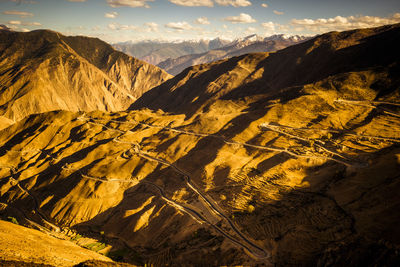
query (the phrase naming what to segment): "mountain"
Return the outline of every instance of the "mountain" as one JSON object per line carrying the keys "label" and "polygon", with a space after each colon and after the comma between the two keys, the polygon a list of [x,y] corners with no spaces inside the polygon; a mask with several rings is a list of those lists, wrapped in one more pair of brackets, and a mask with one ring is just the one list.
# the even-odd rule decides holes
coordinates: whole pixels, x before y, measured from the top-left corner
{"label": "mountain", "polygon": [[257,52],[271,52],[286,48],[286,47],[303,42],[309,39],[308,37],[300,36],[273,35],[273,36],[263,38],[255,34],[234,41],[226,46],[203,53],[186,55],[176,58],[170,58],[156,65],[173,75],[177,75],[185,69],[191,66],[207,63],[224,59],[245,54]]}
{"label": "mountain", "polygon": [[397,46],[400,40],[400,24],[376,28],[328,33],[273,53],[254,53],[188,68],[177,76],[143,94],[128,110],[113,113],[97,111],[89,112],[56,111],[32,115],[0,131],[0,218],[14,217],[20,224],[63,234],[73,239],[96,240],[94,246],[109,247],[112,258],[138,265],[211,266],[396,266],[400,265],[399,252],[400,160],[400,52]]}
{"label": "mountain", "polygon": [[14,223],[4,221],[0,220],[0,247],[1,251],[0,260],[0,265],[5,266],[69,266],[90,260],[102,261],[107,263],[112,267],[112,261],[108,258],[97,253],[80,247],[77,245],[65,240],[61,240],[40,231],[23,227]]}
{"label": "mountain", "polygon": [[107,110],[114,111],[125,109],[146,91],[172,77],[158,68],[114,50],[111,46],[98,39],[77,36],[73,37],[64,36],[56,32],[45,30],[38,30],[26,33],[7,31],[0,31],[0,115],[14,121],[22,118],[30,114],[60,109],[75,111]]}
{"label": "mountain", "polygon": [[[170,112],[190,114],[206,110],[218,99],[231,100],[236,100],[242,97],[251,97],[262,94],[273,95],[278,93],[286,88],[298,87],[325,79],[331,76],[390,65],[396,63],[399,58],[397,49],[394,44],[397,40],[397,35],[388,33],[388,27],[393,32],[399,31],[397,26],[389,26],[381,28],[360,30],[344,32],[333,32],[319,36],[310,40],[273,53],[254,53],[208,64],[198,65],[187,69],[172,79],[148,92],[132,105],[133,109],[145,107],[155,110],[160,109]],[[397,78],[390,71],[390,77]]]}
{"label": "mountain", "polygon": [[171,74],[176,75],[186,68],[195,65],[206,63],[244,54],[255,52],[267,52],[276,51],[309,39],[303,36],[288,36],[281,34],[263,38],[254,34],[243,38],[239,38],[233,41],[229,41],[218,38],[209,41],[205,40],[196,41],[168,42],[146,41],[135,43],[130,41],[121,43],[113,44],[114,48],[132,56],[136,57],[152,64],[154,64]]}
{"label": "mountain", "polygon": [[151,64],[155,65],[169,58],[176,58],[185,55],[192,54],[201,53],[224,46],[229,43],[229,41],[218,38],[211,40],[189,41],[176,42],[150,41],[145,41],[136,43],[130,42],[126,42],[114,44],[113,45],[116,49],[134,57],[141,59]]}
{"label": "mountain", "polygon": [[2,24],[0,24],[0,29],[1,31],[5,30],[6,31],[10,31],[10,27],[9,29],[6,25]]}

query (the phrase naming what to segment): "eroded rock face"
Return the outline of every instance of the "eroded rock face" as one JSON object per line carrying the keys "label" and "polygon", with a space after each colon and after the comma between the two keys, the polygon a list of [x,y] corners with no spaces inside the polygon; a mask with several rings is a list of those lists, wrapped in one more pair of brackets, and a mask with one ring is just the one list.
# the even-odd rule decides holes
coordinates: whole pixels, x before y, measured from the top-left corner
{"label": "eroded rock face", "polygon": [[[0,132],[0,200],[3,204],[2,212],[41,223],[72,228],[87,234],[104,232],[105,239],[121,241],[137,254],[126,255],[125,260],[137,263],[138,253],[142,263],[182,265],[266,265],[289,266],[397,265],[399,240],[399,205],[400,141],[398,51],[387,44],[400,38],[399,25],[380,28],[323,35],[303,44],[279,52],[274,55],[254,54],[194,68],[145,94],[134,107],[150,107],[155,110],[144,109],[113,113],[52,112],[31,116]],[[364,59],[364,49],[385,46],[392,57]],[[322,69],[312,69],[306,76],[304,67],[319,61]],[[351,54],[353,60],[341,70],[337,64],[343,64]],[[288,69],[287,80],[277,70]]]}
{"label": "eroded rock face", "polygon": [[55,110],[86,111],[98,110],[111,111],[124,110],[146,91],[172,77],[160,69],[156,67],[116,51],[109,45],[98,39],[83,37],[67,37],[52,31],[39,30],[27,33],[4,31],[0,31],[0,79],[1,83],[0,102],[1,107],[0,115],[12,120],[18,120],[31,114]]}

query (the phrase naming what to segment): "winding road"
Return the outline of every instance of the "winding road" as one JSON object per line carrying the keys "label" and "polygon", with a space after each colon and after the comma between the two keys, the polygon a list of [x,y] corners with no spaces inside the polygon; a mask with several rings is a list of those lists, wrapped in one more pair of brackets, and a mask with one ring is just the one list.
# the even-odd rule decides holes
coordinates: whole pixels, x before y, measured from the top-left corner
{"label": "winding road", "polygon": [[[141,157],[170,167],[183,176],[188,187],[200,197],[208,207],[207,209],[225,221],[230,227],[247,245],[237,241],[233,241],[231,236],[218,227],[208,221],[200,214],[191,208],[183,206],[167,198],[161,188],[155,184],[149,183],[156,186],[163,198],[172,205],[176,206],[178,209],[187,211],[192,217],[195,216],[203,222],[207,222],[217,228],[216,229],[235,243],[243,247],[257,258],[265,258],[269,256],[269,253],[251,241],[241,233],[229,217],[224,214],[212,198],[201,192],[196,185],[192,182],[189,174],[168,161],[151,156],[146,152],[141,150],[139,144],[126,141],[122,141],[118,136],[112,140],[115,142],[132,145],[135,153]],[[251,144],[228,140],[221,136],[213,134],[198,133],[189,131],[182,130],[164,126],[150,124],[136,121],[132,122],[126,122],[115,120],[107,120],[107,122],[112,122],[120,124],[130,124],[134,123],[148,127],[175,132],[177,133],[202,137],[212,137],[217,138],[229,145],[236,145],[245,146],[257,149],[286,153],[292,156],[300,158],[307,158],[331,160],[347,166],[364,166],[364,164],[352,162],[346,157],[328,149],[318,144],[317,146],[328,153],[329,153],[342,159],[339,159],[325,156],[305,155],[294,152],[287,149],[255,145]],[[108,126],[91,117],[85,117],[85,114],[78,118],[78,119],[92,124],[101,126],[107,129],[115,131],[122,135],[128,132],[135,133],[131,130],[123,131]],[[272,127],[268,128],[282,134],[287,135],[292,138],[294,138],[309,142],[309,140],[293,135],[289,134]],[[118,179],[114,179],[114,181],[119,181]]]}
{"label": "winding road", "polygon": [[[186,179],[188,186],[203,198],[211,206],[215,209],[216,213],[226,219],[232,228],[248,245],[246,245],[239,241],[220,227],[210,222],[199,212],[185,205],[176,202],[170,199],[166,196],[165,192],[161,187],[154,183],[143,180],[137,183],[151,185],[157,189],[162,199],[173,207],[187,214],[200,224],[206,223],[212,227],[232,242],[248,251],[252,255],[259,260],[269,258],[269,253],[253,243],[244,236],[236,227],[230,219],[217,209],[211,201],[190,183],[190,176],[187,175],[179,169],[163,160],[154,158],[147,155],[136,148],[137,154],[142,157],[165,165],[167,164],[183,175]],[[72,168],[66,165],[62,166],[63,170],[79,172],[83,178],[103,182],[135,183],[137,181],[131,180],[108,178],[104,178],[91,176],[83,174],[79,169]],[[118,142],[129,143],[124,141],[115,141]]]}
{"label": "winding road", "polygon": [[[88,117],[84,114],[76,119],[88,123],[100,126],[111,131],[114,131],[120,135],[113,139],[113,142],[130,145],[133,149],[134,153],[140,157],[169,167],[182,176],[187,187],[197,195],[201,199],[204,204],[204,210],[217,217],[223,221],[230,229],[226,230],[211,222],[205,215],[193,208],[168,198],[163,188],[156,184],[148,181],[144,181],[110,178],[106,178],[90,176],[85,174],[79,169],[72,168],[66,164],[61,168],[65,170],[78,172],[83,178],[103,182],[133,183],[146,184],[156,189],[163,200],[169,205],[187,214],[197,222],[201,224],[205,223],[209,225],[234,244],[244,249],[255,258],[259,260],[264,260],[270,258],[270,253],[245,236],[211,197],[201,191],[197,185],[193,182],[189,174],[172,163],[164,159],[152,156],[147,152],[142,150],[139,144],[127,141],[121,140],[121,136],[129,132],[134,133],[132,130],[123,131],[106,125],[100,121],[112,122],[120,124],[131,124],[135,123],[150,128],[156,128],[181,134],[190,135],[200,137],[209,137],[218,138],[228,145],[242,146],[257,149],[285,153],[293,157],[302,158],[331,160],[347,166],[358,166],[363,164],[353,161],[345,156],[324,147],[322,142],[318,141],[315,145],[333,156],[308,155],[297,153],[286,148],[280,148],[268,146],[263,146],[229,140],[219,135],[193,132],[165,126],[155,125],[137,121],[132,122],[113,120],[102,120]],[[16,169],[11,166],[0,165],[0,168],[9,168],[11,173],[10,178],[10,183],[33,199],[36,212],[43,222],[52,229],[59,233],[60,228],[48,221],[45,215],[40,211],[39,200],[20,184],[20,181],[15,177]],[[295,139],[310,143],[310,140],[281,130],[280,128],[285,128],[297,130],[317,130],[319,129],[299,128],[262,124],[260,126]],[[400,104],[396,103],[373,101],[362,101],[338,99],[334,101],[341,103],[376,108],[379,104],[400,106]],[[400,142],[398,138],[359,135],[350,133],[343,133],[347,135],[359,137],[372,138],[395,142]],[[9,150],[20,153],[31,152],[44,153],[53,160],[58,160],[42,149],[32,149],[28,150]],[[393,116],[399,116],[399,115],[380,107],[385,112]],[[341,133],[339,130],[325,130],[321,129],[322,131]],[[195,207],[198,209],[203,209],[203,207]]]}
{"label": "winding road", "polygon": [[[37,198],[29,192],[26,188],[21,185],[18,179],[14,178],[14,177],[16,170],[14,167],[1,165],[0,168],[8,168],[10,169],[10,173],[11,175],[9,177],[11,185],[16,187],[25,194],[32,198],[34,202],[34,207],[35,211],[39,216],[43,222],[45,224],[49,227],[56,232],[60,232],[60,228],[54,224],[50,222],[49,221],[46,215],[41,212]],[[38,227],[39,227],[36,223],[32,222],[29,218],[26,217],[25,213],[22,212],[28,221],[34,224]]]}
{"label": "winding road", "polygon": [[[197,185],[192,181],[189,174],[172,163],[160,158],[153,157],[147,152],[142,150],[139,144],[127,141],[121,140],[121,136],[129,132],[134,133],[130,130],[123,131],[109,126],[101,122],[112,122],[120,124],[136,124],[151,128],[155,128],[182,134],[203,137],[212,137],[222,140],[225,144],[230,145],[240,146],[269,151],[285,153],[298,158],[303,158],[332,160],[347,166],[354,166],[358,164],[349,159],[343,155],[325,148],[322,143],[313,144],[335,157],[302,154],[285,148],[280,148],[268,146],[263,146],[229,140],[220,135],[194,132],[160,125],[155,125],[134,120],[130,121],[108,120],[104,120],[88,117],[84,114],[76,119],[119,133],[119,135],[112,140],[115,142],[130,145],[133,149],[134,153],[142,158],[162,164],[171,168],[182,176],[188,188],[201,198],[208,212],[216,216],[224,221],[238,238],[233,236],[225,230],[209,221],[204,215],[192,208],[172,200],[168,198],[162,188],[153,182],[110,178],[105,178],[89,176],[83,173],[78,169],[74,169],[65,164],[62,169],[73,171],[78,171],[84,179],[90,179],[102,182],[139,183],[147,184],[157,189],[162,199],[170,205],[179,210],[189,215],[199,223],[207,223],[217,231],[235,244],[243,248],[257,259],[267,259],[270,255],[268,252],[253,242],[242,233],[231,219],[227,216],[213,199],[201,191]],[[43,221],[54,229],[59,230],[58,227],[50,223],[40,211],[37,199],[15,179],[11,177],[12,180],[19,189],[35,200],[35,209]],[[293,134],[287,133],[279,129],[280,126],[264,124],[260,126],[284,135],[309,143],[310,140]],[[366,102],[343,100],[337,100],[337,102],[374,107],[372,104],[379,104],[374,102],[364,103]],[[11,150],[18,153],[33,152],[44,153],[53,160],[57,160],[52,155],[43,150],[37,149],[19,151]],[[354,134],[346,134],[362,137],[381,139],[400,142],[398,139],[373,136],[361,136]],[[381,104],[399,104],[382,102]],[[340,132],[335,130],[325,130],[332,132]],[[294,129],[301,129],[303,128],[285,127]],[[316,130],[318,129],[306,129],[304,130]]]}
{"label": "winding road", "polygon": [[[210,225],[215,229],[226,237],[232,242],[248,251],[252,255],[259,260],[268,258],[270,254],[262,248],[250,240],[244,235],[241,232],[231,220],[230,218],[223,213],[214,200],[201,192],[198,188],[191,180],[190,175],[173,164],[165,160],[151,156],[146,152],[141,149],[139,144],[127,141],[120,140],[119,136],[113,139],[114,142],[128,144],[133,147],[135,154],[150,161],[165,165],[172,168],[176,172],[182,175],[188,187],[204,201],[208,206],[207,210],[211,212],[222,220],[226,221],[235,234],[237,234],[243,242],[238,241],[238,240],[218,226],[208,221],[203,215],[191,208],[178,203],[168,198],[162,188],[153,183],[145,181],[141,181],[142,183],[146,183],[156,187],[159,191],[163,199],[168,203],[178,209],[188,213],[191,217],[195,216],[196,221],[200,223],[204,222]],[[102,126],[110,130],[114,130],[122,135],[128,132],[134,133],[131,131],[122,131],[105,125],[96,121],[95,119],[91,118],[80,117],[79,119],[93,124]],[[95,177],[89,177],[92,179],[103,181],[115,181],[128,182],[125,180],[114,179],[108,180]],[[189,134],[203,137],[210,135],[190,132]],[[186,133],[185,131],[168,128],[180,133]],[[160,126],[153,126],[159,128],[165,128]],[[143,125],[150,127],[148,123]],[[119,122],[118,120],[113,122]]]}
{"label": "winding road", "polygon": [[[189,131],[181,130],[173,128],[150,124],[137,121],[134,121],[134,123],[148,127],[152,128],[156,128],[160,129],[174,132],[182,134],[197,136],[202,137],[213,137],[222,140],[225,144],[237,146],[241,146],[270,151],[274,152],[285,153],[289,155],[297,158],[320,159],[327,160],[331,160],[337,162],[346,166],[353,166],[363,167],[364,165],[357,162],[349,162],[344,160],[336,159],[332,157],[324,156],[311,155],[299,154],[295,152],[285,148],[279,148],[268,146],[263,146],[229,140],[228,140],[222,136],[213,134],[198,133]],[[122,131],[117,129],[111,128],[103,124],[94,122],[97,120],[93,118],[89,118],[82,116],[77,119],[85,120],[90,123],[98,125],[103,125],[107,129],[113,129],[121,133],[125,133]],[[121,124],[132,124],[132,122],[126,122],[114,120],[109,120],[109,122],[113,122]],[[330,151],[325,148],[321,148],[331,154],[335,154],[334,152]],[[129,130],[125,132],[133,132]]]}
{"label": "winding road", "polygon": [[[299,127],[294,127],[283,125],[272,125],[265,123],[258,125],[262,128],[268,128],[270,129],[274,127],[275,129],[278,128],[295,130],[306,131],[311,131],[328,132],[335,133],[347,136],[351,136],[359,138],[366,138],[380,140],[392,142],[400,142],[400,138],[387,137],[371,135],[363,135],[355,133],[350,133],[344,132],[340,130],[332,129],[309,128]],[[297,139],[307,141],[311,141],[308,139],[304,138],[294,135],[290,134],[292,137]],[[282,131],[284,133],[288,135],[290,135],[289,134]]]}
{"label": "winding road", "polygon": [[386,114],[396,117],[400,118],[400,114],[394,112],[385,108],[379,106],[379,105],[383,105],[400,106],[400,103],[389,102],[381,101],[373,101],[353,100],[339,99],[335,99],[334,102],[351,105],[354,105],[367,107],[375,109],[379,109],[383,111]]}

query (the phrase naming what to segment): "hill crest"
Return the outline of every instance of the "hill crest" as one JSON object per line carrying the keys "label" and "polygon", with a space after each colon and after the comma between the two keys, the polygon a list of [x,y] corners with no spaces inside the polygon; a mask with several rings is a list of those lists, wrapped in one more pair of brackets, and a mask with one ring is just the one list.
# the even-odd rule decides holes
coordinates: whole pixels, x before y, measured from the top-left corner
{"label": "hill crest", "polygon": [[75,111],[105,110],[110,111],[124,110],[146,91],[172,77],[159,68],[116,51],[111,46],[97,38],[81,37],[68,37],[56,32],[48,30],[37,30],[28,33],[0,31],[0,79],[2,86],[0,93],[0,114],[12,120],[18,120],[30,114],[60,109]]}

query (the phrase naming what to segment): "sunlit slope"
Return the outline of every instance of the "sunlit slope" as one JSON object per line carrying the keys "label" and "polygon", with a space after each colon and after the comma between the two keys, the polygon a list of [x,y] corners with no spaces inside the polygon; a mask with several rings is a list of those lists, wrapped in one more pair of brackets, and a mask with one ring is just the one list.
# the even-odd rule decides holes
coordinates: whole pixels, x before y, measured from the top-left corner
{"label": "sunlit slope", "polygon": [[[359,257],[367,257],[374,264],[384,254],[389,262],[399,239],[397,208],[400,204],[397,195],[399,189],[398,176],[400,169],[400,129],[398,91],[383,98],[376,98],[377,92],[362,83],[363,77],[358,75],[343,77],[344,86],[328,87],[329,80],[304,87],[295,98],[282,101],[258,101],[245,106],[220,100],[205,113],[192,120],[183,120],[183,115],[172,116],[143,110],[112,114],[49,113],[33,117],[2,131],[2,154],[0,161],[2,168],[1,202],[8,204],[6,211],[23,217],[22,212],[33,220],[46,224],[46,220],[61,226],[75,227],[83,232],[104,231],[106,236],[120,239],[139,252],[146,261],[162,265],[168,262],[183,263],[189,260],[196,264],[251,264],[269,261],[282,265],[291,264],[310,264],[352,260],[359,264]],[[204,196],[217,206],[218,213],[205,201]],[[198,258],[198,254],[212,256],[216,248],[219,252],[212,257]],[[201,216],[184,209],[195,209]],[[151,250],[157,250],[158,256],[154,257]],[[214,227],[219,225],[223,232]]]}
{"label": "sunlit slope", "polygon": [[[292,60],[284,53],[293,47],[271,55],[253,54],[209,65],[201,65],[165,83],[175,87],[170,90],[164,85],[144,94],[141,104],[153,94],[163,97],[148,104],[155,110],[145,109],[114,113],[52,112],[31,116],[0,132],[0,198],[2,214],[15,217],[29,225],[31,220],[55,231],[59,227],[70,227],[85,235],[101,235],[108,240],[119,240],[136,253],[136,257],[125,255],[124,260],[138,264],[215,266],[220,265],[333,266],[398,266],[399,224],[400,122],[400,98],[397,54],[393,52],[392,58],[378,51],[369,62],[364,61],[363,47],[385,47],[392,52],[389,40],[398,40],[398,26],[389,27],[323,35],[309,43],[296,46],[300,50],[324,40],[326,57],[319,57],[321,69],[309,69],[314,76],[297,76],[307,71],[299,66],[287,66],[288,81],[268,73],[280,68],[267,67],[273,55],[278,63]],[[344,65],[345,57],[335,54],[349,44],[349,65]],[[348,41],[360,35],[360,50],[357,54],[355,42]],[[294,78],[302,79],[301,85],[291,86]],[[341,62],[343,69],[339,70],[335,62]]]}
{"label": "sunlit slope", "polygon": [[55,32],[42,30],[27,33],[4,31],[0,32],[0,82],[1,86],[0,99],[0,114],[12,120],[18,120],[30,114],[44,112],[58,109],[76,111],[83,110],[87,111],[98,110],[116,111],[125,109],[146,91],[172,77],[156,67],[116,51],[109,45],[98,39],[83,37],[67,37]]}
{"label": "sunlit slope", "polygon": [[[377,28],[327,33],[305,42],[279,51],[271,54],[263,53],[245,55],[213,63],[200,65],[189,68],[174,78],[145,94],[133,104],[132,109],[146,107],[156,110],[160,109],[170,112],[183,113],[191,115],[198,111],[206,110],[217,99],[233,100],[258,95],[268,95],[273,97],[284,89],[315,82],[342,73],[364,71],[373,69],[380,72],[385,71],[388,77],[384,80],[398,79],[398,69],[397,65],[400,59],[400,54],[397,44],[400,40],[400,29],[399,24]],[[375,84],[377,88],[381,84]]]}
{"label": "sunlit slope", "polygon": [[111,260],[106,257],[89,250],[80,247],[70,242],[52,237],[39,231],[27,228],[14,224],[0,220],[0,264],[3,266],[37,266],[42,266],[39,264],[46,264],[44,266],[72,266],[88,260],[97,260],[107,262],[111,265]]}
{"label": "sunlit slope", "polygon": [[[8,155],[4,154],[1,161],[2,173],[1,202],[6,203],[5,214],[11,214],[23,221],[25,216],[48,227],[54,224],[61,226],[76,227],[84,232],[103,231],[108,238],[118,238],[131,247],[137,249],[146,261],[159,264],[174,260],[182,263],[191,260],[198,263],[198,255],[218,255],[235,257],[234,250],[212,251],[220,247],[223,237],[211,231],[209,224],[202,219],[189,214],[178,205],[184,204],[190,199],[196,199],[196,194],[186,187],[182,175],[152,158],[154,154],[143,150],[139,154],[135,144],[162,130],[157,128],[120,135],[132,125],[121,125],[122,130],[113,130],[120,127],[117,123],[105,129],[102,124],[108,122],[103,119],[116,119],[127,114],[118,114],[111,116],[99,114],[89,114],[83,117],[79,114],[60,112],[32,116],[6,129],[3,136],[8,144],[2,147],[7,151],[18,154]],[[127,116],[139,120],[148,119],[158,115],[150,113],[138,114],[132,113]],[[176,117],[163,116],[158,119],[163,124],[183,120]],[[207,209],[203,209],[212,224],[218,222]],[[192,255],[197,249],[188,244],[201,245],[204,250]],[[160,169],[167,172],[168,177],[159,177],[157,173]],[[17,174],[20,163],[25,166],[24,174]],[[225,263],[224,257],[215,259],[217,264]],[[188,140],[194,146],[196,140],[182,136]],[[154,257],[154,249],[160,249],[160,254]],[[228,248],[232,248],[232,244],[227,241]],[[16,148],[11,143],[20,143]],[[158,138],[164,138],[162,133]],[[176,246],[176,251],[170,249]],[[193,234],[198,230],[199,235]]]}

